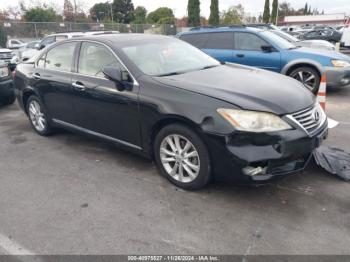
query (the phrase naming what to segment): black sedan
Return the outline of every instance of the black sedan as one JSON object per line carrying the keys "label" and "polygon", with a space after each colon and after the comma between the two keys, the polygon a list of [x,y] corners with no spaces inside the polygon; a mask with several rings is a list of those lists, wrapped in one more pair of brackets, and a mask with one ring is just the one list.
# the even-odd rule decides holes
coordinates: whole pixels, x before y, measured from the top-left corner
{"label": "black sedan", "polygon": [[36,59],[19,65],[14,79],[18,102],[29,117],[31,125],[38,134],[45,136],[51,134],[55,127],[70,129],[110,141],[133,151],[154,159],[160,172],[177,186],[187,189],[197,189],[205,186],[213,176],[239,178],[249,180],[262,180],[299,171],[305,167],[312,152],[327,134],[327,118],[311,93],[300,83],[293,79],[271,72],[234,64],[222,64],[196,48],[178,39],[162,36],[131,34],[120,34],[68,40],[53,45],[43,50]]}
{"label": "black sedan", "polygon": [[334,43],[340,42],[342,35],[341,33],[336,30],[311,30],[313,31],[308,31],[304,33],[299,35],[298,38],[304,40],[325,40],[329,42]]}
{"label": "black sedan", "polygon": [[16,98],[15,96],[13,84],[13,80],[8,65],[2,61],[0,61],[0,104],[4,105],[8,105],[14,103]]}

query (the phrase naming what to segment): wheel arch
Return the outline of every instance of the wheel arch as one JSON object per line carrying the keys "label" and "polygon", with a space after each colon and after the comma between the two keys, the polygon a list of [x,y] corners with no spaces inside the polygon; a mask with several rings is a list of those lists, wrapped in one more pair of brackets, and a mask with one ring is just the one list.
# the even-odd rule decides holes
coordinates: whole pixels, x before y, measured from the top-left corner
{"label": "wheel arch", "polygon": [[312,60],[304,59],[300,59],[302,60],[295,60],[290,62],[286,65],[283,68],[281,72],[281,73],[285,75],[289,75],[291,72],[297,68],[307,66],[305,67],[310,67],[314,69],[318,72],[320,77],[321,77],[324,71],[323,66],[319,63]]}
{"label": "wheel arch", "polygon": [[23,108],[25,113],[28,114],[27,109],[27,103],[30,96],[34,95],[39,97],[39,95],[33,88],[30,87],[26,88],[23,92],[22,96],[22,100]]}
{"label": "wheel arch", "polygon": [[157,135],[161,129],[169,125],[174,124],[181,124],[191,128],[199,135],[201,136],[201,135],[203,131],[200,125],[197,124],[191,120],[187,118],[177,115],[168,115],[158,120],[152,127],[150,131],[147,136],[147,152],[152,159],[154,158],[154,142]]}

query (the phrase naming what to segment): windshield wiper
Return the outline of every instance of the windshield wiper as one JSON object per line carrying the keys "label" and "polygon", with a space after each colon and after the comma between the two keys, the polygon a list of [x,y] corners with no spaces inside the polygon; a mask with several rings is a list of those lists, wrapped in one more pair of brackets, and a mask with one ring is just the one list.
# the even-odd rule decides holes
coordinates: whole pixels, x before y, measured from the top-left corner
{"label": "windshield wiper", "polygon": [[301,46],[294,46],[296,47],[291,47],[287,49],[290,50],[301,48],[299,47]]}
{"label": "windshield wiper", "polygon": [[182,72],[169,72],[171,73],[167,73],[156,75],[158,77],[170,76],[175,75],[179,75],[184,73]]}
{"label": "windshield wiper", "polygon": [[208,65],[210,66],[206,66],[200,69],[200,70],[204,70],[208,69],[219,66],[217,65]]}

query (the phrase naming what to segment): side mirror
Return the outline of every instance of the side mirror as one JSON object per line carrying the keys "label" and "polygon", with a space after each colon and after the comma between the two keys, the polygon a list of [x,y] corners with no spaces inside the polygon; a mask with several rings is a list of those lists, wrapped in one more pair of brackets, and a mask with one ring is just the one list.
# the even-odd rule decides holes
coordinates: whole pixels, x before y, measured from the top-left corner
{"label": "side mirror", "polygon": [[102,71],[106,77],[110,80],[115,82],[116,83],[116,87],[118,91],[123,91],[127,89],[127,88],[130,84],[130,77],[128,73],[126,72],[121,70],[120,68],[112,66],[106,66],[104,67],[103,67]]}
{"label": "side mirror", "polygon": [[273,47],[270,45],[262,45],[261,47],[262,51],[267,52],[268,53],[273,51]]}
{"label": "side mirror", "polygon": [[34,45],[34,48],[38,50],[40,50],[40,44],[38,43]]}

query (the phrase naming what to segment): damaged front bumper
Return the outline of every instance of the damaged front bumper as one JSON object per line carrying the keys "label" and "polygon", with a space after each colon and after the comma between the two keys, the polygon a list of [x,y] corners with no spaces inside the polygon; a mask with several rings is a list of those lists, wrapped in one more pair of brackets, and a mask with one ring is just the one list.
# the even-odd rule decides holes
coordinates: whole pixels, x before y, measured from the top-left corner
{"label": "damaged front bumper", "polygon": [[288,130],[270,133],[252,133],[236,132],[229,137],[221,138],[213,136],[206,141],[210,144],[214,173],[218,177],[227,177],[246,180],[261,181],[267,180],[277,176],[281,176],[301,171],[306,167],[312,156],[313,150],[319,146],[328,134],[327,120],[316,129],[312,136],[307,135],[303,130],[296,128],[292,130]]}

